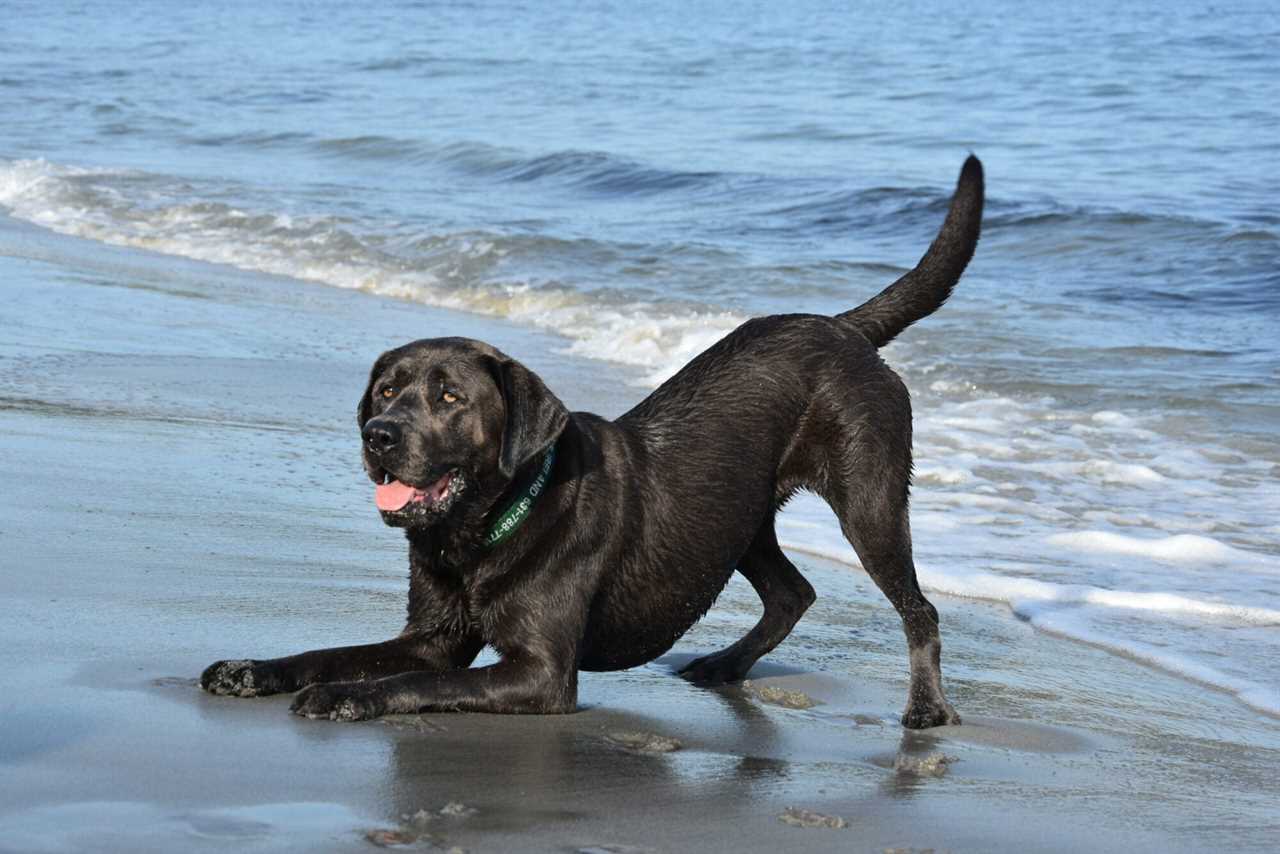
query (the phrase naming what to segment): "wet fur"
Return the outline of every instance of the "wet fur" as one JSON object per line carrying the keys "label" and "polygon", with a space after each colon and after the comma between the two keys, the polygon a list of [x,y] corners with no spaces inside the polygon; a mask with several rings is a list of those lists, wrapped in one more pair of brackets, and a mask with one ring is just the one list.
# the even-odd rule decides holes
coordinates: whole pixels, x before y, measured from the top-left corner
{"label": "wet fur", "polygon": [[[913,565],[907,511],[911,464],[911,411],[907,389],[876,350],[946,300],[977,245],[983,199],[982,166],[972,157],[965,164],[945,225],[919,265],[872,300],[837,317],[797,314],[752,319],[701,354],[641,403],[615,421],[568,410],[529,369],[486,344],[464,339],[430,339],[389,351],[377,361],[359,408],[367,469],[377,483],[386,471],[419,487],[454,469],[461,478],[457,501],[438,518],[418,507],[383,517],[407,531],[411,572],[408,623],[400,637],[384,643],[309,652],[277,660],[216,662],[201,677],[207,691],[244,696],[296,691],[295,713],[350,721],[392,713],[462,710],[513,713],[564,713],[576,709],[578,672],[634,667],[662,655],[706,612],[736,569],[750,581],[764,602],[761,621],[733,646],[689,663],[681,673],[709,686],[738,680],[784,638],[814,599],[813,589],[779,548],[773,531],[776,511],[796,490],[809,489],[830,503],[864,567],[899,613],[907,636],[911,679],[903,725],[916,728],[960,722],[942,691],[937,611],[920,592]],[[504,507],[553,442],[557,453],[552,477],[532,514],[511,538],[489,551],[480,542],[494,509]],[[469,666],[486,643],[500,653],[499,663],[475,669]],[[369,437],[393,429],[394,446]],[[446,405],[446,389],[461,399]]]}

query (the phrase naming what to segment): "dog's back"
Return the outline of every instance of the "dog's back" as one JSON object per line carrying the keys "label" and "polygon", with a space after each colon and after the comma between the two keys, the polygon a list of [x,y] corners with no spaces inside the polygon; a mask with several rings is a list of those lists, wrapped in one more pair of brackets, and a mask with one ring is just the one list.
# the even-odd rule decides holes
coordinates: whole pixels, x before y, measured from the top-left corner
{"label": "dog's back", "polygon": [[[909,473],[910,405],[905,387],[876,351],[916,321],[938,309],[949,296],[975,250],[979,235],[984,196],[982,163],[970,155],[963,166],[948,214],[936,238],[915,268],[862,305],[833,317],[809,314],[776,315],[751,319],[699,355],[615,423],[640,443],[650,464],[683,471],[674,488],[692,493],[719,492],[720,486],[749,496],[768,495],[767,506],[747,508],[753,520],[800,487],[828,494],[830,474],[852,455],[906,453]],[[868,441],[877,447],[857,448]]]}
{"label": "dog's back", "polygon": [[[947,299],[977,246],[983,202],[983,175],[979,160],[967,159],[943,227],[917,266],[868,302],[834,317],[795,314],[753,318],[703,353],[612,425],[594,424],[631,448],[631,481],[619,485],[619,500],[633,508],[625,541],[595,600],[583,668],[629,667],[663,652],[708,609],[735,569],[749,578],[765,602],[765,615],[756,629],[731,649],[692,663],[686,671],[699,682],[731,681],[785,636],[813,597],[813,591],[778,548],[772,527],[777,510],[798,489],[810,489],[830,503],[865,567],[903,616],[912,650],[913,698],[904,719],[913,727],[959,720],[941,693],[936,612],[916,585],[906,513],[911,467],[911,409],[907,388],[876,352],[909,325],[937,309]],[[637,600],[651,606],[638,612]]]}
{"label": "dog's back", "polygon": [[[871,352],[885,346],[910,325],[936,311],[946,301],[974,253],[979,239],[984,201],[984,177],[981,162],[971,155],[964,164],[942,229],[915,267],[868,301],[833,318],[809,314],[777,315],[751,319],[699,355],[637,406],[618,419],[618,423],[641,429],[662,443],[673,435],[662,427],[668,422],[681,425],[680,433],[688,433],[688,417],[715,416],[719,398],[728,405],[718,408],[737,418],[749,417],[749,409],[763,394],[766,400],[781,403],[799,394],[801,405],[826,381],[825,366],[838,362],[842,376],[846,370],[872,369],[883,365]],[[859,346],[858,337],[870,346]]]}

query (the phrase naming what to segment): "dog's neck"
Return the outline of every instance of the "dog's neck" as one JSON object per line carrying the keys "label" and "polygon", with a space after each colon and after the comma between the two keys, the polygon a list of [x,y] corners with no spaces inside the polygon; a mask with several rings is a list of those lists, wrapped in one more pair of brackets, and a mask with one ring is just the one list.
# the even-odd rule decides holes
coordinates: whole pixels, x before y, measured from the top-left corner
{"label": "dog's neck", "polygon": [[[554,461],[554,449],[530,461],[503,487],[495,500],[471,502],[458,508],[455,514],[432,527],[405,529],[410,544],[410,567],[434,573],[463,575],[487,552],[501,544],[521,525],[545,485]],[[524,512],[514,512],[517,507]]]}
{"label": "dog's neck", "polygon": [[406,529],[406,535],[410,545],[410,565],[416,571],[420,569],[433,574],[439,573],[455,575],[462,575],[484,551],[484,512],[473,507],[459,508],[458,517],[424,529]]}

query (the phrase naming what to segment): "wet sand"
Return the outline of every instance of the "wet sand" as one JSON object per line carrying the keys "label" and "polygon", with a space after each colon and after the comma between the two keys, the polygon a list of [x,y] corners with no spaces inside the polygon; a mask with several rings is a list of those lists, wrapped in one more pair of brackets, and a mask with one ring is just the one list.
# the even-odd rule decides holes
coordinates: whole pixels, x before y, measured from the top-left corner
{"label": "wet sand", "polygon": [[353,411],[373,357],[385,346],[432,334],[480,336],[528,362],[570,405],[615,415],[644,393],[625,371],[561,355],[556,339],[491,320],[59,237],[0,218],[0,496],[0,598],[0,851],[377,850],[381,846],[499,851],[877,851],[1264,850],[1279,837],[1280,726],[1219,696],[1101,651],[1038,633],[997,606],[940,597],[948,690],[966,725],[919,734],[897,725],[906,687],[906,651],[897,617],[864,575],[804,554],[793,555],[821,596],[790,639],[754,670],[749,686],[703,691],[673,675],[682,661],[735,641],[759,613],[749,586],[735,581],[709,616],[664,659],[630,672],[582,676],[579,713],[567,716],[423,715],[356,724],[311,721],[288,715],[288,696],[246,700],[206,696],[194,685],[201,668],[219,657],[269,657],[315,647],[388,638],[400,629],[406,583],[403,539],[380,524],[359,462]]}

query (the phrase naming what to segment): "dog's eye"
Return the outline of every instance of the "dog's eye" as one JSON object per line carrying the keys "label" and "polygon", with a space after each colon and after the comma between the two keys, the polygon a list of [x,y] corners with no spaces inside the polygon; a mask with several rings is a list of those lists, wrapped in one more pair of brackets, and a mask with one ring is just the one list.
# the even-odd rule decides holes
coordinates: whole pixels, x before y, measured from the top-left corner
{"label": "dog's eye", "polygon": [[445,390],[442,394],[441,399],[446,403],[452,404],[457,402],[459,398],[453,393]]}
{"label": "dog's eye", "polygon": [[389,399],[395,396],[397,392],[396,387],[388,386],[381,390],[380,394],[385,399]]}

